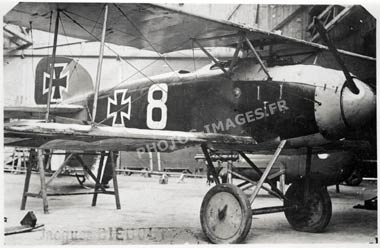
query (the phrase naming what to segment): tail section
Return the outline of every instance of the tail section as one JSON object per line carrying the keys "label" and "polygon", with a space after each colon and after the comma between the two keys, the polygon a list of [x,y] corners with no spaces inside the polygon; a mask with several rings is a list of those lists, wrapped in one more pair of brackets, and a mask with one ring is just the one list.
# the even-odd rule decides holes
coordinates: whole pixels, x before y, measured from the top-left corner
{"label": "tail section", "polygon": [[[85,94],[89,92],[93,91],[93,83],[90,75],[85,68],[84,68],[76,61],[70,58],[64,57],[56,57],[54,65],[51,98],[51,103],[54,104],[60,103],[69,98]],[[35,87],[34,97],[36,104],[40,105],[43,104],[47,104],[50,76],[50,71],[52,64],[52,57],[46,57],[41,59],[36,68]]]}
{"label": "tail section", "polygon": [[[54,65],[51,98],[50,114],[72,118],[79,117],[79,115],[85,107],[80,104],[65,104],[64,101],[70,98],[80,96],[93,91],[93,85],[91,76],[78,62],[70,58],[64,57],[56,57]],[[36,105],[30,106],[21,105],[9,106],[4,106],[4,119],[40,119],[44,118],[47,108],[47,104],[50,76],[50,70],[52,63],[52,57],[46,57],[40,60],[36,68],[35,85],[34,97]]]}

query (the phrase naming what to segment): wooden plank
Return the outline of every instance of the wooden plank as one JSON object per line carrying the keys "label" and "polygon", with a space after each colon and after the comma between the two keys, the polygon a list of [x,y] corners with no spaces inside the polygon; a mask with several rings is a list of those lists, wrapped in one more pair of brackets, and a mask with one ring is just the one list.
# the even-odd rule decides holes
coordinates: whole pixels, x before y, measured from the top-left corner
{"label": "wooden plank", "polygon": [[111,159],[112,167],[112,172],[113,184],[115,195],[116,207],[118,210],[121,209],[119,193],[117,177],[116,171],[116,165],[114,157],[114,152],[110,150],[109,155]]}
{"label": "wooden plank", "polygon": [[101,191],[97,190],[99,191],[89,192],[79,192],[63,193],[57,193],[59,192],[53,193],[49,193],[46,195],[51,196],[62,196],[79,195],[89,195],[94,194],[92,195],[99,194],[106,194],[113,195],[116,193],[113,191]]}
{"label": "wooden plank", "polygon": [[[334,5],[329,5],[329,6],[325,8],[325,10],[318,15],[317,18],[320,19],[334,7]],[[309,29],[313,28],[314,24],[313,26],[313,22],[309,24],[307,28],[307,30],[311,30]]]}
{"label": "wooden plank", "polygon": [[31,149],[29,158],[29,162],[27,165],[26,175],[24,185],[22,200],[20,210],[25,210],[27,199],[27,195],[29,188],[31,175],[32,169],[32,151]]}
{"label": "wooden plank", "polygon": [[100,183],[103,166],[104,158],[104,151],[103,153],[102,151],[100,160],[99,162],[97,175],[97,179],[95,183],[94,193],[92,201],[92,206],[96,206],[97,198],[97,193],[96,193],[99,187],[98,183],[99,184]]}
{"label": "wooden plank", "polygon": [[11,28],[7,26],[3,26],[3,30],[9,33],[13,36],[21,40],[26,43],[27,47],[33,44],[34,43],[30,40],[29,40],[27,36],[14,30],[11,30]]}
{"label": "wooden plank", "polygon": [[33,227],[31,226],[22,226],[10,227],[6,227],[4,231],[4,235],[9,235],[21,233],[28,232],[33,230],[44,226],[44,224],[40,224]]}
{"label": "wooden plank", "polygon": [[[353,8],[353,6],[349,7],[347,7],[341,11],[338,15],[325,26],[325,28],[327,32],[331,30],[334,26],[335,24],[339,22],[350,13]],[[319,32],[312,37],[311,41],[314,42],[320,37]]]}
{"label": "wooden plank", "polygon": [[302,5],[295,10],[289,15],[274,27],[270,30],[273,32],[282,28],[292,20],[302,11],[307,7],[304,5]]}
{"label": "wooden plank", "polygon": [[85,170],[96,183],[100,185],[99,186],[105,193],[106,189],[100,184],[101,183],[97,181],[97,179],[88,166],[86,165],[78,154],[75,154],[75,156]]}
{"label": "wooden plank", "polygon": [[[59,167],[55,172],[49,179],[46,183],[46,186],[48,186],[61,172],[63,168],[71,158],[73,155],[74,154],[70,154],[66,159]],[[53,154],[51,152],[50,154],[50,159]]]}
{"label": "wooden plank", "polygon": [[41,198],[42,197],[41,194],[37,193],[33,193],[27,192],[26,195],[28,197]]}
{"label": "wooden plank", "polygon": [[42,149],[39,149],[38,152],[38,162],[40,175],[41,191],[41,195],[43,202],[43,210],[46,215],[48,212],[48,206],[47,195],[47,191],[45,179],[45,174],[44,161],[44,157]]}

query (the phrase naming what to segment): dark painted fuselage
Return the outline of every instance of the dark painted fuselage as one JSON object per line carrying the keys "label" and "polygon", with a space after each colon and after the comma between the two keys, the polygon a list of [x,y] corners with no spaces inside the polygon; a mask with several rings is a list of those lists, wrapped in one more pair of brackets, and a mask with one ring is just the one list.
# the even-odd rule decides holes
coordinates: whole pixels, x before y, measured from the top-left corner
{"label": "dark painted fuselage", "polygon": [[[259,142],[277,137],[286,138],[302,136],[318,132],[314,112],[314,102],[315,86],[290,82],[266,81],[267,80],[233,81],[223,74],[195,77],[190,74],[177,76],[173,75],[150,80],[144,80],[112,90],[103,91],[99,97],[96,122],[101,122],[106,125],[121,126],[133,128],[183,131],[197,131],[223,133],[251,136]],[[92,112],[93,97],[89,96],[87,104]]]}
{"label": "dark painted fuselage", "polygon": [[[157,130],[184,131],[184,132],[195,131],[209,133],[219,133],[254,137],[257,143],[278,138],[286,139],[316,134],[320,134],[327,138],[342,138],[348,129],[365,122],[374,112],[375,95],[368,86],[356,79],[355,83],[360,89],[360,94],[355,95],[345,87],[345,78],[343,72],[312,65],[301,65],[279,66],[268,68],[273,80],[267,80],[267,76],[256,62],[248,59],[241,59],[234,68],[231,74],[227,75],[213,65],[209,65],[194,72],[179,71],[146,78],[101,91],[98,98],[95,122],[99,124],[120,127]],[[56,65],[56,77],[53,81],[54,96],[59,104],[72,104],[85,106],[81,112],[66,117],[82,120],[92,120],[94,93],[80,93],[82,83],[88,85],[88,74],[73,79],[75,67],[65,66],[63,62]],[[47,73],[40,73],[43,77],[36,81],[36,91],[46,94]]]}

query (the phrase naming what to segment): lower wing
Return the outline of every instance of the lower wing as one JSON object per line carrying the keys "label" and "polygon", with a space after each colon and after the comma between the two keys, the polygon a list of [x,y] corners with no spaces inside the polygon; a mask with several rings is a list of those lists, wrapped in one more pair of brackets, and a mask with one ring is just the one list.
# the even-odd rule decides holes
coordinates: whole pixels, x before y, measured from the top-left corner
{"label": "lower wing", "polygon": [[[240,136],[225,134],[158,130],[140,129],[119,127],[101,126],[95,126],[79,124],[47,123],[34,121],[22,121],[9,123],[4,125],[4,145],[8,146],[31,147],[45,149],[59,149],[69,151],[132,151],[143,152],[150,151],[169,152],[185,148],[190,146],[205,145],[209,148],[220,151],[240,151],[257,153],[270,152],[276,149],[280,142],[280,138],[259,143],[249,136]],[[332,142],[326,139],[318,133],[312,135],[288,139],[286,145],[284,152],[289,154],[301,152],[297,149],[308,146],[320,149],[312,149],[317,152],[328,150],[334,150],[351,149],[359,145],[362,146],[360,142],[343,141],[343,140]]]}
{"label": "lower wing", "polygon": [[[5,106],[4,109],[4,118],[6,119],[15,118],[19,119],[26,118],[24,119],[31,118],[41,118],[47,111],[47,106],[45,105],[38,105],[34,106]],[[71,114],[76,113],[82,110],[83,110],[84,107],[80,105],[62,105],[64,104],[54,105],[54,104],[50,106],[50,113],[59,115],[60,114]]]}

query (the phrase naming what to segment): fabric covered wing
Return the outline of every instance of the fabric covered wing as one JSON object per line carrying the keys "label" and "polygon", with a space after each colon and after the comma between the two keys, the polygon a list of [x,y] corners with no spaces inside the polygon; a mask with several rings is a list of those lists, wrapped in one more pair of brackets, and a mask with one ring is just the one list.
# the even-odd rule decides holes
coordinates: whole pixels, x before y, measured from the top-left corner
{"label": "fabric covered wing", "polygon": [[[20,119],[25,118],[30,118],[37,117],[41,118],[41,115],[45,114],[47,111],[47,106],[45,105],[37,105],[35,106],[5,106],[4,109],[4,118],[8,119],[9,118],[16,118]],[[84,107],[80,105],[65,105],[62,104],[58,105],[51,105],[50,109],[50,113],[53,114],[59,115],[60,114],[67,114],[76,113],[82,110],[83,110]]]}
{"label": "fabric covered wing", "polygon": [[220,134],[208,134],[197,132],[164,131],[114,127],[104,126],[92,127],[89,125],[50,123],[45,123],[26,121],[9,123],[4,126],[5,145],[14,146],[39,147],[46,149],[79,150],[88,151],[102,151],[106,150],[129,151],[139,151],[156,150],[164,152],[168,152],[190,146],[205,144],[209,145],[210,147],[214,145],[220,148],[238,145],[247,145],[251,146],[257,143],[250,137],[237,136]]}
{"label": "fabric covered wing", "polygon": [[[153,4],[124,3],[110,4],[107,25],[106,42],[121,45],[150,50],[163,53],[192,48],[192,38],[200,39],[203,46],[208,47],[223,47],[236,45],[239,39],[238,34],[243,31],[255,46],[261,47],[271,45],[272,52],[276,52],[290,54],[295,53],[328,50],[325,46],[318,44],[288,37],[223,20],[212,19]],[[60,34],[66,35],[87,40],[100,40],[104,7],[104,3],[20,3],[4,16],[4,22],[29,27],[32,21],[33,28],[46,31],[51,31],[50,18],[54,19],[55,11],[59,8],[62,12],[60,16],[63,28],[58,29]],[[343,54],[373,61],[373,58],[344,51],[339,51]],[[220,37],[217,39],[207,39],[212,37]]]}
{"label": "fabric covered wing", "polygon": [[[259,154],[272,154],[280,143],[280,139],[276,139],[258,143],[252,137],[223,134],[192,132],[170,131],[139,129],[115,127],[104,126],[92,127],[90,125],[74,124],[50,123],[43,123],[35,121],[18,122],[10,123],[4,125],[4,146],[30,147],[48,149],[58,149],[70,151],[102,151],[106,150],[143,152],[150,151],[170,152],[192,146],[204,144],[210,148],[219,151],[241,151]],[[312,135],[288,139],[282,154],[303,154],[306,152],[302,148],[309,146],[313,147],[313,153],[332,151],[343,150],[367,149],[368,145],[367,142],[359,141],[337,141],[333,142],[324,138],[321,134],[317,133]]]}

